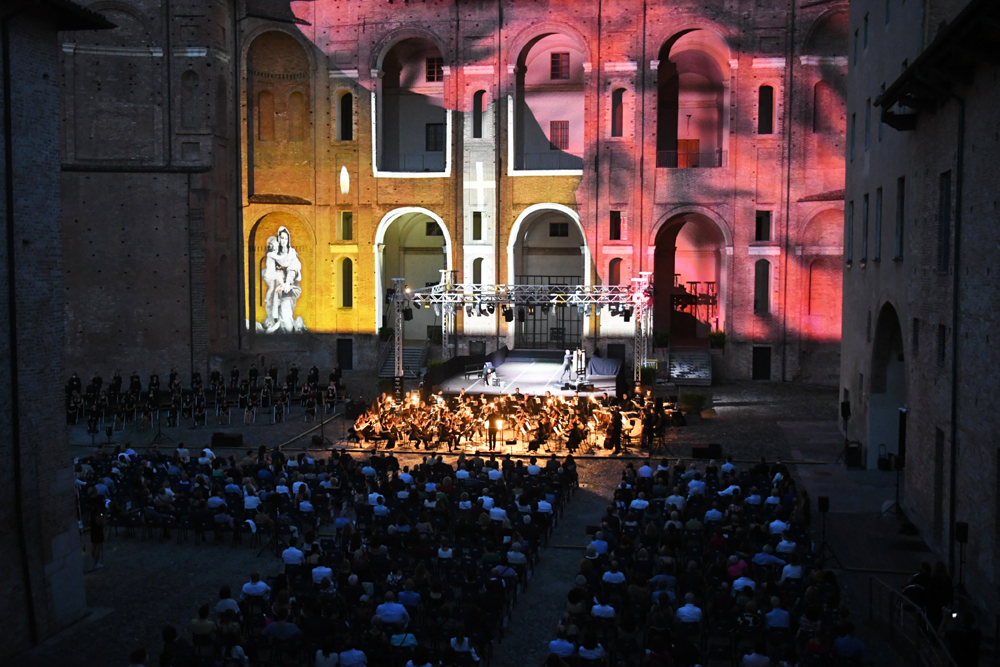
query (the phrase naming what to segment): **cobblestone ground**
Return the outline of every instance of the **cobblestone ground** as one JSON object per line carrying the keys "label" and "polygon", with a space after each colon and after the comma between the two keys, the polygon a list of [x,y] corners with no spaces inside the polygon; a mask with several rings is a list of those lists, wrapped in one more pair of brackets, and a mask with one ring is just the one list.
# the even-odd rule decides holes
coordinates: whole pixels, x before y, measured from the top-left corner
{"label": "cobblestone ground", "polygon": [[[106,546],[106,568],[85,575],[88,602],[94,612],[91,617],[23,657],[22,663],[31,663],[33,667],[124,664],[130,649],[142,645],[155,656],[160,650],[159,630],[167,621],[185,629],[200,604],[216,600],[219,586],[226,584],[237,590],[255,568],[266,575],[280,572],[280,560],[267,553],[259,557],[249,546],[179,543],[175,540],[111,538]],[[503,642],[496,647],[494,657],[497,667],[536,665],[544,658],[586,542],[585,527],[598,519],[618,480],[623,463],[612,459],[590,459],[579,462],[582,486],[570,503],[526,592],[520,596]],[[678,430],[669,443],[674,455],[690,454],[690,444],[716,442],[739,460],[753,460],[762,455],[791,461],[793,454],[778,422],[835,422],[837,390],[793,385],[747,383],[700,389],[710,398],[704,419]],[[295,422],[279,427],[251,427],[245,447],[283,442],[308,426]],[[207,444],[211,427],[195,434]],[[184,438],[189,446],[200,446],[201,441],[192,436]],[[87,450],[79,448],[74,453],[79,456]]]}

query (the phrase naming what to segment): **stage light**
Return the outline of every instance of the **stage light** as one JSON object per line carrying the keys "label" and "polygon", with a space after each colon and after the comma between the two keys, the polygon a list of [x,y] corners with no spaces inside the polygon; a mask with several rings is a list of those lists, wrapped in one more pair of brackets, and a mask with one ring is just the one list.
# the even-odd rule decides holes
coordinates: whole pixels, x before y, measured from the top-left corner
{"label": "stage light", "polygon": [[413,319],[413,312],[411,308],[407,307],[402,310],[403,321],[409,321]]}
{"label": "stage light", "polygon": [[411,289],[407,284],[404,288],[404,292],[408,295],[411,293]]}
{"label": "stage light", "polygon": [[623,314],[624,321],[627,323],[630,322],[632,313],[631,309],[624,309]]}
{"label": "stage light", "polygon": [[487,312],[491,315],[495,314],[495,305],[491,304],[487,306]]}
{"label": "stage light", "polygon": [[502,313],[503,311],[503,317],[506,322],[512,322],[514,319],[514,313],[512,309],[508,307],[504,307]]}
{"label": "stage light", "polygon": [[550,306],[548,304],[544,304],[541,306],[542,314],[548,315],[546,314],[548,314],[550,310]]}
{"label": "stage light", "polygon": [[471,305],[467,305],[466,308],[466,313],[468,317],[472,317],[473,315],[473,306]]}
{"label": "stage light", "polygon": [[433,304],[433,309],[436,317],[440,317],[441,315],[441,308],[440,304]]}
{"label": "stage light", "polygon": [[528,305],[527,313],[528,311],[528,315],[533,316],[535,315],[535,308],[533,305],[529,306]]}

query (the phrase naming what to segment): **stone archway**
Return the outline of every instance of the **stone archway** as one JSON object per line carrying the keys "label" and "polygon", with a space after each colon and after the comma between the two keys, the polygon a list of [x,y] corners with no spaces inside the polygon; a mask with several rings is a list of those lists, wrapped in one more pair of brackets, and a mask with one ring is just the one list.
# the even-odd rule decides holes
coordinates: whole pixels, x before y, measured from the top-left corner
{"label": "stone archway", "polygon": [[726,276],[726,238],[724,232],[714,220],[700,213],[681,213],[667,220],[658,230],[655,239],[654,270],[654,331],[669,331],[674,339],[705,338],[711,330],[725,330]]}
{"label": "stone archway", "polygon": [[902,330],[896,309],[887,302],[881,308],[875,325],[869,381],[870,385],[868,408],[868,468],[875,468],[880,445],[884,444],[888,453],[897,453],[900,429],[900,409],[907,407],[907,391]]}

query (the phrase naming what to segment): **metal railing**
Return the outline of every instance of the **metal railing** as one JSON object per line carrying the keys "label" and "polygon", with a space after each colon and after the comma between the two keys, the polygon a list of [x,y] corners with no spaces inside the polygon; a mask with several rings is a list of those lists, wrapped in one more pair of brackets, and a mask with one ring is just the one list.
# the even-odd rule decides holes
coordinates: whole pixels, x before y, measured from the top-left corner
{"label": "metal railing", "polygon": [[656,167],[661,168],[717,168],[726,166],[726,152],[721,149],[711,151],[656,151]]}
{"label": "metal railing", "polygon": [[948,649],[942,642],[921,608],[905,596],[876,577],[872,576],[869,581],[869,619],[906,661],[919,667],[958,667]]}

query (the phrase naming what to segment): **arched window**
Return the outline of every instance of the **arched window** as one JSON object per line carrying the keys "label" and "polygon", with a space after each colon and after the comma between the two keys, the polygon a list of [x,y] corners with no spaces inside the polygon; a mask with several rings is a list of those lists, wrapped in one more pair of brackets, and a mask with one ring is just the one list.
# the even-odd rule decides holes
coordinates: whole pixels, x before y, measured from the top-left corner
{"label": "arched window", "polygon": [[614,258],[609,262],[608,285],[613,286],[621,285],[621,270],[622,258]]}
{"label": "arched window", "polygon": [[764,135],[773,133],[774,129],[774,90],[772,86],[768,85],[764,85],[759,88],[758,101],[758,134]]}
{"label": "arched window", "polygon": [[472,269],[472,280],[473,284],[480,285],[482,284],[482,272],[483,258],[477,258],[473,260]]}
{"label": "arched window", "polygon": [[274,97],[272,93],[268,91],[262,91],[258,96],[258,140],[263,141],[274,141],[275,116],[274,111]]}
{"label": "arched window", "polygon": [[754,291],[754,314],[761,315],[770,313],[770,263],[764,259],[760,259],[755,264]]}
{"label": "arched window", "polygon": [[342,264],[342,307],[347,308],[353,307],[353,263],[351,259],[345,258]]}
{"label": "arched window", "polygon": [[340,97],[339,113],[340,117],[339,136],[339,140],[344,141],[353,141],[353,95],[350,93],[345,93]]}
{"label": "arched window", "polygon": [[485,91],[481,90],[475,93],[473,97],[472,122],[472,137],[478,139],[483,137],[483,119],[485,96]]}
{"label": "arched window", "polygon": [[305,141],[307,120],[306,122],[305,96],[301,92],[295,91],[289,97],[289,105],[288,109],[289,119],[289,140],[295,142]]}
{"label": "arched window", "polygon": [[821,80],[815,84],[813,106],[813,132],[818,133],[830,132],[841,130],[844,126],[845,109],[843,101],[829,81]]}
{"label": "arched window", "polygon": [[181,125],[183,129],[188,130],[198,129],[200,122],[200,112],[199,77],[194,71],[188,70],[181,75]]}
{"label": "arched window", "polygon": [[611,137],[622,137],[624,132],[625,102],[625,96],[626,90],[623,88],[619,88],[613,91],[612,100],[611,125]]}

